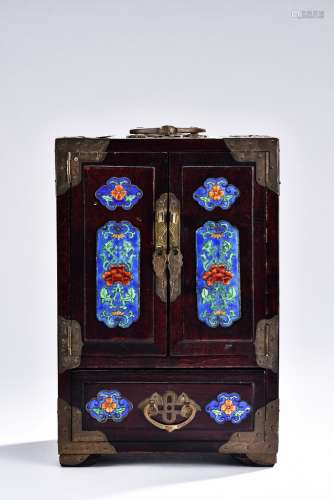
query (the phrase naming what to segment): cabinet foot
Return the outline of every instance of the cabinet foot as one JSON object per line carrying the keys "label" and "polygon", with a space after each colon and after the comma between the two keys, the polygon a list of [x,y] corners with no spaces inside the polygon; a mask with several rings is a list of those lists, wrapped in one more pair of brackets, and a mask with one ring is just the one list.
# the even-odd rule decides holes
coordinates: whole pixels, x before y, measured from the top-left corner
{"label": "cabinet foot", "polygon": [[276,454],[262,454],[258,453],[260,454],[232,454],[231,456],[236,460],[246,465],[253,466],[265,466],[270,467],[276,464]]}
{"label": "cabinet foot", "polygon": [[73,454],[63,454],[59,455],[59,461],[61,466],[68,467],[83,466],[87,466],[95,464],[99,455]]}

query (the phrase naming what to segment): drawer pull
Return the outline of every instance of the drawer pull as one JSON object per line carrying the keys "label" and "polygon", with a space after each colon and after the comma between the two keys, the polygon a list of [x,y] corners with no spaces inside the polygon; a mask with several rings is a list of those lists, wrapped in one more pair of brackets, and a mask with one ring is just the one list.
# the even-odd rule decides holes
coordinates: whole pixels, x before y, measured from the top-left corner
{"label": "drawer pull", "polygon": [[[154,426],[162,430],[169,432],[179,430],[187,425],[194,419],[197,412],[201,410],[200,406],[188,397],[187,393],[182,393],[178,396],[174,391],[166,391],[162,396],[157,393],[152,394],[149,398],[141,402],[139,406],[142,410],[146,420]],[[176,422],[178,417],[186,418],[184,421]],[[155,420],[155,417],[159,417],[160,420]]]}

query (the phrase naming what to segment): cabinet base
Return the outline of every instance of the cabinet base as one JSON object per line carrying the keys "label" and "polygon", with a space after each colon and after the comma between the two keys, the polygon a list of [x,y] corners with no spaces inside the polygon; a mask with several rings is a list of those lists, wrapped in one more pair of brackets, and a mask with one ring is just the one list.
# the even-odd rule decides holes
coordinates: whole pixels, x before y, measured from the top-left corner
{"label": "cabinet base", "polygon": [[91,454],[92,455],[80,454],[62,454],[60,455],[59,456],[59,461],[61,466],[66,467],[73,467],[94,465],[99,457],[99,455],[95,455]]}
{"label": "cabinet base", "polygon": [[232,457],[239,462],[245,465],[252,466],[261,466],[270,467],[274,466],[277,460],[276,459],[276,454],[263,454],[253,455],[249,456],[245,454],[233,454]]}
{"label": "cabinet base", "polygon": [[[169,452],[165,453],[147,452],[124,452],[122,453],[103,455],[104,457],[108,457],[108,463],[112,464],[112,460],[122,457],[123,459],[125,457],[134,461],[142,460],[148,457],[159,456],[167,459],[170,457],[179,457],[187,461],[188,457],[194,458],[195,456],[204,462],[209,461],[211,462],[213,457],[217,458],[214,463],[218,463],[221,461],[222,465],[224,465],[226,457],[230,457],[240,464],[257,467],[263,466],[272,467],[276,462],[276,455],[260,454],[249,457],[245,454],[236,454],[226,455],[211,453],[199,453]],[[90,466],[96,464],[103,456],[99,454],[60,454],[59,459],[60,465],[64,467],[81,467]]]}

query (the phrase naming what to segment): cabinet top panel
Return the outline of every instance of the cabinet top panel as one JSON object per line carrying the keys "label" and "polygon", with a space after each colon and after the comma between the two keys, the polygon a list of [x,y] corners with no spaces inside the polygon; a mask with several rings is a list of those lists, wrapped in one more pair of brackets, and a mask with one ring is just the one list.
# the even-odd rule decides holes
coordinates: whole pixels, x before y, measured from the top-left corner
{"label": "cabinet top panel", "polygon": [[159,138],[124,138],[102,137],[93,138],[79,137],[69,137],[57,138],[55,143],[56,155],[60,156],[65,155],[70,151],[74,153],[79,152],[90,152],[94,151],[100,153],[127,152],[167,152],[208,151],[215,151],[231,153],[242,151],[250,152],[265,151],[271,152],[276,155],[278,152],[279,139],[273,137],[259,136],[232,136],[223,138],[175,138],[171,137]]}
{"label": "cabinet top panel", "polygon": [[275,137],[263,135],[233,135],[225,137],[212,137],[198,136],[176,137],[169,136],[163,137],[143,137],[139,136],[123,137],[110,136],[92,137],[77,136],[73,137],[64,137],[56,138],[56,146],[66,145],[81,142],[79,143],[105,142],[135,144],[151,144],[152,142],[160,145],[162,144],[168,148],[168,144],[184,145],[188,143],[193,146],[206,144],[210,143],[213,144],[215,143],[219,145],[225,141],[235,141],[239,143],[249,143],[256,147],[257,143],[266,144],[277,143],[279,139]]}

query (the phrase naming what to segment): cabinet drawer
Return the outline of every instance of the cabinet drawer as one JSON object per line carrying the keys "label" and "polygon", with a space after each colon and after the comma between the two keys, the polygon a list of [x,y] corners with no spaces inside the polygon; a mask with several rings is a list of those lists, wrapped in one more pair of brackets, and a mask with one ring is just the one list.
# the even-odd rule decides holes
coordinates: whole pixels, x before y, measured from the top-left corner
{"label": "cabinet drawer", "polygon": [[[127,449],[126,443],[142,443],[141,450],[155,442],[203,442],[207,441],[223,443],[231,434],[238,431],[249,432],[254,430],[254,412],[265,405],[265,373],[261,370],[178,370],[115,370],[107,371],[79,370],[72,373],[72,406],[75,410],[72,416],[72,433],[78,434],[77,441],[89,441],[89,431],[99,431],[119,449]],[[80,432],[78,433],[78,414],[80,418]]]}

